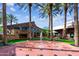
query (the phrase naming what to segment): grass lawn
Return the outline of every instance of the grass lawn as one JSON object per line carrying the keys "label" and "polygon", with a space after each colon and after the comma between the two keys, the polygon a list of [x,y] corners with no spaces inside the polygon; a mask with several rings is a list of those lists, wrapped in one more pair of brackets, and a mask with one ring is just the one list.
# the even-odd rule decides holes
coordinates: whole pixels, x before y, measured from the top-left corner
{"label": "grass lawn", "polygon": [[54,41],[62,42],[70,44],[74,44],[74,41],[72,40],[63,39],[59,39]]}
{"label": "grass lawn", "polygon": [[[10,44],[14,44],[18,42],[23,42],[28,40],[30,39],[17,39],[15,40],[8,40],[9,45]],[[40,38],[33,38],[30,40],[40,40]],[[43,38],[43,40],[51,40],[48,38]]]}
{"label": "grass lawn", "polygon": [[[17,39],[15,40],[9,40],[8,43],[13,44],[14,44],[18,42],[23,42],[28,40],[30,39]],[[54,41],[62,42],[70,44],[74,44],[74,41],[72,40],[63,39],[59,39]],[[40,40],[40,38],[32,38],[32,40]],[[43,38],[43,40],[45,40],[49,41],[51,39],[47,38]]]}
{"label": "grass lawn", "polygon": [[[45,40],[49,41],[50,39],[45,37],[41,40]],[[32,40],[40,40],[40,38],[32,38]]]}
{"label": "grass lawn", "polygon": [[1,25],[0,28],[0,32],[3,32],[3,29]]}
{"label": "grass lawn", "polygon": [[15,40],[8,40],[9,45],[10,44],[14,44],[18,42],[23,42],[28,40],[22,39],[17,39]]}

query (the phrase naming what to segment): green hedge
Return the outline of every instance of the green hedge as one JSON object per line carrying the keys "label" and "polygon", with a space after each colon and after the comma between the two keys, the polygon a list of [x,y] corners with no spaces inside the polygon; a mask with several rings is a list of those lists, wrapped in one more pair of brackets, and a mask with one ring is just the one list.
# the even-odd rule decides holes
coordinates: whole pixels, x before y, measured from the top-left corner
{"label": "green hedge", "polygon": [[54,41],[62,42],[70,44],[74,44],[74,40],[63,39],[59,39]]}
{"label": "green hedge", "polygon": [[[12,40],[8,40],[8,43],[13,44],[19,42],[23,42],[31,39],[14,39]],[[40,40],[40,38],[33,38],[30,40]],[[45,37],[41,40],[50,40],[50,39]]]}
{"label": "green hedge", "polygon": [[8,40],[8,44],[9,43],[13,44],[19,42],[23,42],[29,39],[14,39],[12,40]]}
{"label": "green hedge", "polygon": [[[45,37],[41,40],[51,40],[49,38]],[[40,38],[33,38],[30,40],[40,40]]]}

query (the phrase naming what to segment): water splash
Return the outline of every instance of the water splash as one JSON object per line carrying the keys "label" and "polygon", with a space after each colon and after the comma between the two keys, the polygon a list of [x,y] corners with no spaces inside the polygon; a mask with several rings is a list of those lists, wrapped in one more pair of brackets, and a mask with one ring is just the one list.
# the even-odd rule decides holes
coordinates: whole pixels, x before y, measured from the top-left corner
{"label": "water splash", "polygon": [[42,41],[43,37],[42,32],[40,34],[40,41]]}
{"label": "water splash", "polygon": [[40,36],[40,45],[37,47],[42,48],[44,48],[43,39],[42,41],[43,37],[43,33],[41,31]]}

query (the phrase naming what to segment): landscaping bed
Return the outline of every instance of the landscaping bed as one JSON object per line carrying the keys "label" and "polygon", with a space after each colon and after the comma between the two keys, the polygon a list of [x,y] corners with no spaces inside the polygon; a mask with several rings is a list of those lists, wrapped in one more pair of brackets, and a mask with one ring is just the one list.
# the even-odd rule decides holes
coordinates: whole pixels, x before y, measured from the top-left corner
{"label": "landscaping bed", "polygon": [[54,41],[62,42],[70,44],[74,44],[74,40],[62,39],[58,39]]}
{"label": "landscaping bed", "polygon": [[27,40],[28,39],[16,39],[14,40],[8,40],[9,45],[10,44],[14,44],[18,42],[23,42]]}
{"label": "landscaping bed", "polygon": [[[60,39],[54,39],[54,41],[62,42],[70,44],[74,44],[74,40],[62,39],[58,38]],[[8,43],[13,44],[17,43],[18,42],[23,42],[28,40],[30,39],[16,39],[14,40],[8,40]],[[40,38],[32,38],[31,41],[34,40],[40,40]],[[46,38],[41,39],[44,40],[51,41],[49,40],[51,39],[44,37]]]}

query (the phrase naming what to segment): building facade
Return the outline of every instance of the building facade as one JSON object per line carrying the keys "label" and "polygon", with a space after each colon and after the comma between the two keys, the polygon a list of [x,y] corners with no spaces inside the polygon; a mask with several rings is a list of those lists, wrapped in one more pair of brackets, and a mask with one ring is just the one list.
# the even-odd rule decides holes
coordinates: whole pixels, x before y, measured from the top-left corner
{"label": "building facade", "polygon": [[12,25],[8,25],[7,28],[7,35],[9,36],[7,36],[10,40],[10,38],[13,39],[24,39],[29,38],[29,34],[31,31],[31,35],[32,39],[34,37],[39,37],[39,34],[37,34],[41,32],[41,28],[37,27],[35,23],[36,22],[31,22],[30,24],[30,28],[29,26],[29,22],[27,23],[15,24],[11,26]]}
{"label": "building facade", "polygon": [[[66,35],[67,33],[66,38],[69,39],[74,37],[74,22],[69,22],[71,23],[67,23],[66,30]],[[54,31],[55,31],[61,36],[63,36],[63,32],[64,24],[63,26],[59,26],[54,29]]]}

